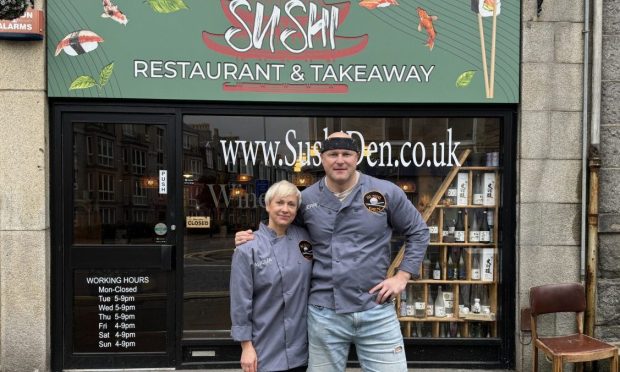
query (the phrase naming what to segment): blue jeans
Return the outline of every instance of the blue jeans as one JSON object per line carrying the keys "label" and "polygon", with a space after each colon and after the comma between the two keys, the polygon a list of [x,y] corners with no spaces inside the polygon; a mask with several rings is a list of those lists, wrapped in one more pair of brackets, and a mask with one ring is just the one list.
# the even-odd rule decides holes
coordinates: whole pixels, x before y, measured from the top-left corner
{"label": "blue jeans", "polygon": [[316,306],[309,304],[308,315],[309,359],[308,372],[330,372],[345,371],[350,344],[354,342],[362,371],[367,372],[407,372],[407,366],[402,334],[393,303],[389,302],[365,311],[343,314],[336,314],[334,310]]}

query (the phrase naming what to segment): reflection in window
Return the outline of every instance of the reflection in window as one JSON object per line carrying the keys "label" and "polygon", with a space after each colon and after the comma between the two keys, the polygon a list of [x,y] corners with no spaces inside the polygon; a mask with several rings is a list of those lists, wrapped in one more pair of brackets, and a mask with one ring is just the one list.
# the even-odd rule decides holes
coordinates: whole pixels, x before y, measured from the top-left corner
{"label": "reflection in window", "polygon": [[132,170],[134,174],[136,174],[141,175],[145,173],[146,169],[146,152],[136,149],[133,150],[132,165]]}
{"label": "reflection in window", "polygon": [[[73,170],[77,186],[73,192],[74,212],[74,220],[73,243],[78,244],[127,244],[158,243],[153,228],[158,222],[166,222],[167,198],[157,193],[159,185],[159,169],[166,169],[166,130],[163,126],[144,124],[132,124],[74,123],[73,134],[74,149]],[[89,151],[95,151],[94,155],[89,157]]]}
{"label": "reflection in window", "polygon": [[113,146],[113,141],[108,139],[99,137],[97,140],[98,144],[98,164],[105,166],[113,166],[114,155]]}
{"label": "reflection in window", "polygon": [[114,177],[115,176],[103,173],[99,175],[99,189],[98,187],[99,200],[104,201],[114,201]]}

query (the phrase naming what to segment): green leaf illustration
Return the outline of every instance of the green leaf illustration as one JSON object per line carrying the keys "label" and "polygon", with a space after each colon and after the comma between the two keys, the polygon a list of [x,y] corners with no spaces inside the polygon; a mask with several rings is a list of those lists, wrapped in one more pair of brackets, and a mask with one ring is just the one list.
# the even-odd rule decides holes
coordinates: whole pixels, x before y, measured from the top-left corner
{"label": "green leaf illustration", "polygon": [[468,86],[471,82],[474,76],[476,71],[474,70],[464,71],[457,79],[456,82],[456,87],[459,88],[463,88]]}
{"label": "green leaf illustration", "polygon": [[167,13],[171,13],[179,11],[183,9],[188,9],[187,5],[185,4],[183,0],[147,0],[149,4],[155,12],[167,14]]}
{"label": "green leaf illustration", "polygon": [[87,89],[97,85],[96,81],[93,77],[89,76],[80,76],[74,80],[68,90]]}
{"label": "green leaf illustration", "polygon": [[102,87],[107,84],[113,72],[114,64],[113,62],[103,68],[100,73],[99,80],[99,86]]}

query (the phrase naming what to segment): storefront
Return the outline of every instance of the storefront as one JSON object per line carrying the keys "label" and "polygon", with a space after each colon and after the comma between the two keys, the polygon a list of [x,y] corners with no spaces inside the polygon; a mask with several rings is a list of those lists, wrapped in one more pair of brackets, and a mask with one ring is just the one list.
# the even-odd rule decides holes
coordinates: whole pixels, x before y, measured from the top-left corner
{"label": "storefront", "polygon": [[[448,367],[511,368],[515,366],[516,225],[515,174],[519,84],[520,4],[483,1],[441,3],[376,1],[176,1],[105,3],[87,3],[49,2],[48,7],[48,94],[51,104],[52,319],[53,369],[154,367],[206,368],[237,365],[241,349],[230,338],[228,285],[234,232],[255,227],[264,216],[264,193],[272,183],[286,178],[302,189],[323,177],[317,148],[328,133],[341,130],[348,132],[362,144],[360,171],[396,183],[419,210],[427,215],[432,239],[420,276],[397,301],[409,362],[412,367]],[[392,253],[395,258],[403,240],[393,236]],[[442,303],[446,313],[436,312],[431,305]]]}

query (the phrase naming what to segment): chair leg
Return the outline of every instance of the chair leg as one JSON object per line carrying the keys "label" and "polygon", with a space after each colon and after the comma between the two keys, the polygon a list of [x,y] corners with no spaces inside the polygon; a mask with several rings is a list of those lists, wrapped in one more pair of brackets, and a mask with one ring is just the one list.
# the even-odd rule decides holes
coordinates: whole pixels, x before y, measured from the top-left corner
{"label": "chair leg", "polygon": [[562,357],[554,356],[553,359],[553,372],[562,372],[563,370],[563,362]]}
{"label": "chair leg", "polygon": [[610,371],[613,372],[619,372],[618,368],[619,366],[618,353],[617,349],[611,361],[611,366]]}
{"label": "chair leg", "polygon": [[533,347],[532,354],[532,372],[538,372],[538,350],[536,346],[535,345],[535,340],[532,340]]}

